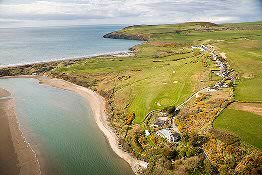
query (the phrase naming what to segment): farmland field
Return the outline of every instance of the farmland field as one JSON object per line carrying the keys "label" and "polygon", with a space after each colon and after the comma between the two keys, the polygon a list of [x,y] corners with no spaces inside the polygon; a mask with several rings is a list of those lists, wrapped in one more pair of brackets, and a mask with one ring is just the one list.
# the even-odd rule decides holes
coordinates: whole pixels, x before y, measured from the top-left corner
{"label": "farmland field", "polygon": [[249,112],[232,109],[227,109],[215,120],[214,125],[214,127],[220,129],[230,132],[240,137],[240,139],[249,144],[259,148],[262,149],[262,136],[261,138],[262,133],[262,129],[261,125],[262,121],[262,116]]}

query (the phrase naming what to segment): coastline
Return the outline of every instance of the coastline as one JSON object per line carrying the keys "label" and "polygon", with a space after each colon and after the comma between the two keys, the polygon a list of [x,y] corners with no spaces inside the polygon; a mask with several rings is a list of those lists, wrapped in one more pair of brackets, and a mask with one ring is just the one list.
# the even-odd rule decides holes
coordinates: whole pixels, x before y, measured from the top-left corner
{"label": "coastline", "polygon": [[[10,147],[4,148],[7,150],[3,150],[2,155],[3,156],[11,156],[13,160],[14,161],[10,162],[9,166],[12,167],[11,173],[23,175],[39,175],[41,174],[40,167],[36,154],[29,143],[23,135],[17,117],[15,106],[15,99],[11,97],[11,93],[5,90],[8,94],[0,99],[0,101],[2,112],[3,115],[1,117],[6,121],[5,123],[1,123],[3,128],[4,124],[9,129],[9,133],[2,135],[2,137],[7,137],[4,139],[8,139],[11,142]],[[10,169],[9,171],[4,173],[10,174]],[[13,153],[9,152],[13,149]],[[8,155],[4,155],[7,154],[8,152]]]}
{"label": "coastline", "polygon": [[[119,157],[123,159],[128,163],[135,174],[139,174],[140,170],[147,168],[148,163],[137,159],[133,157],[128,153],[123,151],[119,146],[118,141],[118,137],[110,126],[108,120],[107,122],[108,117],[106,113],[106,102],[104,98],[95,92],[90,89],[83,87],[77,85],[67,81],[60,79],[53,79],[39,75],[29,74],[29,76],[26,72],[23,76],[23,73],[6,75],[3,71],[1,77],[0,75],[0,79],[17,78],[33,78],[39,80],[39,84],[42,83],[46,85],[58,88],[72,91],[78,94],[84,98],[88,101],[92,110],[97,124],[99,128],[103,133],[112,149]],[[37,175],[44,171],[45,168],[42,164],[41,156],[37,149],[35,150],[26,139],[23,135],[15,111],[15,100],[11,98],[12,104],[14,117],[13,117],[11,122],[14,123],[10,127],[13,131],[12,136],[13,144],[17,153],[18,162],[21,169],[19,174],[26,175],[37,174]],[[131,49],[137,45],[135,45],[126,51],[118,51],[105,53],[101,53],[87,56],[81,56],[73,58],[63,58],[59,59],[36,62],[11,65],[0,65],[0,69],[9,69],[24,68],[38,66],[54,64],[54,65],[62,63],[70,64],[86,59],[100,57],[126,57],[133,56],[137,53]],[[27,154],[21,149],[26,149],[30,150]],[[31,157],[31,161],[24,162],[24,160],[28,160],[28,157]],[[20,141],[16,138],[19,136],[21,137]],[[29,153],[31,156],[26,157]],[[16,124],[16,127],[12,126]],[[39,162],[41,162],[41,168]]]}
{"label": "coastline", "polygon": [[[211,23],[193,23],[194,27],[191,28],[191,23],[189,29],[185,29],[185,33],[179,30],[175,33],[171,33],[167,31],[162,31],[161,27],[158,33],[156,34],[154,27],[152,31],[149,29],[138,31],[142,33],[153,33],[152,38],[152,42],[154,39],[157,43],[149,43],[149,52],[144,51],[137,47],[137,57],[140,57],[140,52],[142,57],[148,57],[153,58],[153,62],[163,62],[155,64],[160,64],[160,68],[162,68],[162,64],[167,66],[167,74],[162,76],[169,78],[171,72],[168,67],[172,66],[177,67],[181,67],[185,66],[192,70],[192,76],[189,75],[183,78],[184,71],[180,72],[176,70],[172,72],[177,74],[171,77],[170,83],[174,83],[181,82],[176,80],[180,78],[190,81],[188,85],[192,85],[190,78],[197,81],[194,91],[199,87],[206,87],[206,84],[210,84],[210,87],[214,85],[219,89],[221,88],[222,90],[214,94],[208,93],[203,93],[201,98],[198,93],[192,95],[194,96],[199,96],[200,101],[198,99],[188,103],[184,110],[181,110],[181,120],[177,122],[177,125],[182,125],[181,129],[192,139],[183,140],[181,148],[179,144],[175,144],[173,148],[168,142],[158,142],[152,139],[154,144],[149,143],[151,142],[146,143],[145,146],[141,144],[146,150],[145,159],[143,160],[149,160],[153,158],[155,160],[152,163],[153,168],[151,170],[151,165],[146,171],[147,173],[152,174],[159,172],[165,173],[166,172],[174,173],[178,172],[185,172],[192,173],[192,171],[203,173],[212,173],[219,174],[219,172],[223,173],[225,171],[232,174],[237,173],[242,173],[249,172],[258,173],[260,172],[259,165],[259,160],[260,152],[254,147],[245,143],[239,138],[229,134],[225,132],[219,131],[219,128],[214,128],[214,119],[215,121],[220,113],[221,115],[221,109],[223,113],[223,111],[228,104],[231,104],[232,100],[235,101],[233,91],[236,84],[234,84],[243,78],[255,79],[253,81],[260,82],[254,78],[258,78],[255,75],[260,72],[255,72],[251,75],[252,70],[247,69],[243,69],[241,76],[237,70],[232,69],[233,73],[230,67],[222,70],[219,73],[230,70],[229,78],[232,73],[233,77],[227,79],[218,77],[213,79],[213,73],[216,75],[216,70],[213,72],[213,65],[208,62],[206,67],[206,61],[209,61],[209,52],[207,55],[199,53],[198,52],[195,56],[195,52],[191,53],[187,52],[187,46],[191,43],[183,43],[183,40],[186,40],[187,34],[192,32],[200,35],[203,34],[202,40],[195,38],[191,38],[193,45],[198,44],[198,43],[202,45],[198,46],[198,45],[192,47],[198,48],[202,47],[206,48],[204,44],[218,44],[214,49],[223,49],[228,48],[229,42],[225,42],[218,37],[214,35],[214,42],[204,42],[210,39],[210,35],[205,35],[204,32],[210,32],[222,31],[225,37],[229,36],[232,32],[237,35],[248,33],[253,33],[249,35],[251,38],[231,38],[230,41],[236,41],[235,44],[236,49],[227,50],[228,52],[232,52],[233,56],[237,49],[243,49],[248,52],[251,48],[242,48],[240,44],[249,44],[251,41],[255,48],[259,40],[255,37],[252,38],[252,36],[256,36],[257,32],[254,30],[259,30],[259,23],[256,24],[257,28],[253,26],[250,27],[243,22],[243,29],[241,24],[230,24],[227,26],[220,25],[216,29],[216,24],[214,25]],[[100,98],[102,98],[102,102],[94,102],[96,98],[92,98],[88,99],[82,95],[81,96],[90,102],[90,106],[95,114],[96,110],[99,113],[105,112],[105,117],[99,116],[97,120],[94,114],[93,116],[100,129],[105,135],[114,152],[115,151],[111,144],[109,139],[105,132],[103,131],[103,127],[107,130],[107,126],[112,133],[116,138],[115,146],[121,149],[117,143],[118,136],[118,132],[114,132],[117,127],[122,135],[122,133],[126,140],[132,142],[129,142],[129,147],[131,144],[131,148],[127,147],[130,151],[133,148],[136,152],[136,145],[132,143],[133,136],[131,132],[130,137],[126,137],[126,136],[130,136],[121,131],[122,131],[123,125],[119,122],[126,123],[126,122],[122,122],[126,114],[119,110],[119,112],[122,116],[115,115],[114,120],[116,127],[111,127],[108,117],[112,115],[106,116],[105,110],[108,106],[104,107],[105,109],[100,109],[104,105],[108,103],[107,98],[114,100],[114,105],[110,106],[114,111],[114,107],[122,106],[121,105],[126,100],[122,100],[123,95],[127,94],[126,91],[132,94],[135,87],[130,88],[131,91],[125,90],[118,94],[114,94],[116,96],[121,98],[114,98],[109,90],[113,90],[113,94],[116,87],[118,87],[126,83],[115,83],[119,77],[120,82],[123,78],[127,77],[127,79],[131,78],[135,77],[134,80],[136,80],[136,76],[133,76],[133,73],[127,72],[119,74],[116,68],[113,69],[109,65],[105,68],[112,69],[111,70],[101,72],[106,74],[107,72],[112,73],[110,71],[115,69],[118,77],[113,77],[115,72],[108,76],[108,81],[99,81],[107,78],[104,74],[98,75],[89,72],[89,63],[93,61],[88,59],[89,58],[84,58],[84,61],[70,61],[65,60],[56,62],[57,63],[48,62],[41,64],[36,65],[36,64],[21,66],[14,66],[14,68],[7,68],[4,70],[0,70],[0,80],[2,75],[7,77],[4,78],[23,78],[38,79],[40,84],[42,82],[47,89],[50,86],[55,87],[61,89],[65,89],[65,92],[70,90],[77,94],[76,90],[80,91],[75,84],[83,85],[85,87],[97,87],[98,84],[102,96],[106,96],[104,100],[96,91],[91,91]],[[174,43],[175,50],[169,55],[170,49],[168,48],[169,44],[164,43],[169,42],[170,38],[167,38],[171,35],[181,34],[178,43]],[[167,152],[169,147],[171,151],[176,150],[170,153],[178,153],[182,155],[182,157],[173,157],[169,160],[164,159],[160,159],[164,156],[163,150]],[[139,71],[144,71],[145,65],[151,65],[152,61],[151,59],[143,64],[138,65],[142,67],[139,69],[131,69],[132,72]],[[129,64],[129,58],[125,59],[109,58],[113,61],[117,60],[122,61],[121,66],[126,64],[131,67],[133,64]],[[250,53],[250,59],[247,63],[243,62],[239,62],[239,64],[250,64],[255,63],[255,55]],[[252,86],[253,80],[244,85],[254,90],[254,92],[260,89],[256,86]],[[221,67],[220,65],[228,67],[227,59],[216,63],[217,67]],[[193,154],[189,155],[185,155],[185,149],[183,149],[183,145],[187,144],[188,147]],[[215,58],[221,58],[219,52],[211,52],[211,57]],[[153,76],[159,78],[160,87],[165,84],[169,84],[169,82],[163,81],[164,79],[160,77]],[[201,62],[198,59],[202,60],[202,66],[198,73],[198,67],[192,67],[191,63],[201,66]],[[243,99],[244,97],[252,98],[253,94],[243,93]],[[107,60],[102,57],[101,61],[97,61],[104,66]],[[191,95],[189,98],[178,106],[175,108],[179,108],[191,99]],[[233,82],[232,87],[223,86],[228,84],[229,80]],[[93,110],[92,103],[98,103],[98,109],[95,107]],[[227,83],[225,84],[219,83],[215,85],[214,81],[222,81]],[[156,52],[156,57],[152,57],[151,49]],[[94,83],[90,85],[89,82],[92,82],[93,79],[99,82],[96,84]],[[41,152],[37,152],[38,158],[42,158]],[[100,74],[99,65],[94,67]],[[172,60],[168,59],[170,55],[172,58],[177,56],[179,57]],[[195,138],[199,140],[200,139],[199,143],[195,145]],[[145,78],[138,72],[137,77]],[[202,26],[208,24],[206,28],[198,27],[198,25]],[[157,83],[156,79],[152,79],[151,83]],[[99,121],[103,124],[102,130],[99,125]],[[232,58],[233,64],[238,58]],[[163,86],[162,90],[166,92],[166,86]],[[173,85],[169,92],[173,94]],[[82,62],[87,67],[80,67]],[[156,144],[164,145],[160,147],[155,147]],[[191,56],[183,56],[185,50],[185,54],[189,54]],[[134,82],[132,78],[127,84]],[[127,130],[129,133],[129,124],[127,123]],[[74,85],[77,87],[70,87],[75,89],[71,90],[69,86],[73,86]],[[177,30],[176,25],[171,29]],[[76,63],[76,68],[74,65],[70,68],[71,64],[73,64]],[[132,123],[131,127],[133,128],[136,123]],[[40,159],[42,169],[46,169],[42,165],[42,163]],[[55,70],[59,65],[61,69]],[[212,75],[208,76],[210,69]],[[152,74],[157,72],[152,69]],[[156,97],[159,95],[157,88]],[[180,63],[180,59],[186,59]],[[162,72],[163,69],[155,69]],[[52,77],[56,77],[60,79],[52,79]],[[134,171],[132,164],[127,161],[131,166]],[[232,164],[227,164],[229,160]],[[178,28],[179,29],[181,28],[179,23]],[[221,74],[217,74],[219,76],[224,76]],[[127,99],[133,99],[132,96]],[[185,83],[182,88],[186,88],[187,86],[184,87]],[[226,89],[222,89],[222,87],[226,87]],[[183,95],[183,91],[179,92]],[[92,122],[92,126],[96,125]],[[142,163],[141,165],[146,165],[146,161],[145,164]],[[100,83],[103,83],[101,88]],[[153,91],[156,88],[152,87]],[[127,107],[130,106],[127,102]],[[49,76],[50,74],[50,78],[44,76]],[[66,100],[71,101],[70,98]],[[151,121],[154,122],[155,118]],[[136,62],[135,58],[133,62]],[[241,89],[244,87],[238,87]],[[138,102],[136,105],[140,105]],[[244,104],[243,102],[238,104]],[[190,133],[192,129],[193,133]],[[141,133],[140,136],[144,136]],[[166,145],[166,151],[164,149]],[[96,165],[99,165],[99,161]],[[27,135],[26,132],[23,134]],[[241,158],[239,159],[234,159],[235,158]],[[96,57],[99,59],[101,57]],[[111,81],[116,79],[116,81]],[[142,86],[139,84],[140,88]],[[109,135],[111,134],[109,130]],[[201,164],[202,166],[197,166]],[[45,173],[42,171],[43,175]],[[178,48],[178,51],[175,49]],[[1,98],[5,99],[6,97]],[[155,102],[158,104],[158,101]],[[126,159],[120,156],[121,158]],[[186,26],[189,24],[185,24]],[[242,74],[244,74],[242,78]],[[148,150],[148,146],[150,146]],[[237,153],[237,157],[235,156]],[[139,166],[139,162],[137,165]],[[180,25],[183,26],[184,24]],[[5,76],[7,75],[10,77]],[[241,69],[242,72],[242,66]]]}
{"label": "coastline", "polygon": [[112,149],[116,154],[127,162],[131,167],[135,174],[139,174],[139,170],[147,168],[147,162],[142,161],[137,159],[133,157],[128,153],[123,151],[119,146],[118,142],[118,138],[111,127],[109,126],[109,122],[107,121],[108,117],[106,113],[106,101],[98,94],[90,89],[80,86],[77,85],[67,81],[60,79],[44,77],[40,77],[28,76],[28,78],[34,78],[38,79],[40,84],[42,83],[42,84],[61,89],[72,91],[78,94],[83,97],[87,101],[88,101],[93,112],[95,119],[96,122],[99,128],[103,133],[107,139]]}
{"label": "coastline", "polygon": [[[8,110],[8,127],[12,133],[11,134],[11,138],[12,142],[11,146],[13,146],[15,150],[17,162],[17,167],[20,171],[19,175],[39,175],[45,172],[45,164],[38,149],[34,149],[32,145],[26,140],[20,127],[20,123],[18,121],[15,106],[15,99],[9,97],[1,97],[3,98],[8,98],[8,106],[4,106],[5,110]],[[81,92],[74,83],[68,84],[67,88],[58,84],[62,82],[52,83],[48,82],[50,81],[45,81],[47,85],[62,89],[73,91],[78,94],[84,97],[89,103],[93,111],[95,118],[96,123],[98,124],[99,128],[103,133],[106,137],[111,147],[116,154],[123,159],[130,165],[132,169],[135,174],[142,168],[142,169],[147,167],[147,163],[142,161],[137,160],[130,155],[119,148],[118,143],[118,139],[114,132],[107,123],[107,116],[105,112],[105,107],[106,105],[104,99],[93,91],[86,88],[87,92]],[[44,64],[58,64],[68,62],[69,64],[86,59],[100,57],[105,57],[109,56],[114,57],[125,57],[134,56],[135,52],[131,48],[126,51],[120,51],[105,53],[101,53],[87,56],[72,58],[65,58],[40,62],[29,63],[12,65],[0,65],[0,69],[6,69],[21,68],[35,66],[40,66]],[[34,78],[39,80],[39,84],[44,77],[40,78],[39,76],[33,75],[23,75],[19,74],[9,75],[2,74],[3,72],[1,74],[0,79],[17,78]],[[93,105],[93,97],[95,98],[97,103]],[[98,107],[100,104],[104,111]],[[95,110],[97,106],[99,110]],[[12,94],[7,91],[10,95]],[[101,113],[101,117],[99,116]]]}

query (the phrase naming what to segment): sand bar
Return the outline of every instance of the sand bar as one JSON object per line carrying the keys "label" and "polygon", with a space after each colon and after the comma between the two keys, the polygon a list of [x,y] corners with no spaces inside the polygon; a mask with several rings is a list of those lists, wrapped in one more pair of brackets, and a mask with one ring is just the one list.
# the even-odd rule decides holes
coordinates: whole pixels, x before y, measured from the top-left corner
{"label": "sand bar", "polygon": [[0,134],[0,174],[11,175],[37,175],[41,174],[40,170],[40,166],[35,153],[29,144],[23,136],[17,118],[15,107],[15,100],[12,98],[2,98],[7,97],[11,95],[8,91],[1,89],[0,90]]}

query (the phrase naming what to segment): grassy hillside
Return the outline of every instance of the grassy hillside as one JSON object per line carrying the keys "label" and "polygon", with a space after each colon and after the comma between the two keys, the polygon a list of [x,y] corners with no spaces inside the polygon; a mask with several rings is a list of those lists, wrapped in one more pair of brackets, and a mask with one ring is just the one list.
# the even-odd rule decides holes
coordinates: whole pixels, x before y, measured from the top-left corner
{"label": "grassy hillside", "polygon": [[146,38],[151,41],[174,41],[180,44],[188,44],[199,43],[199,41],[212,40],[228,40],[249,37],[247,36],[261,38],[260,29],[261,31],[261,22],[246,23],[232,24],[227,24],[219,25],[211,23],[203,22],[190,22],[192,23],[187,23],[172,25],[140,26],[136,26],[128,27],[122,30],[113,33],[111,34],[138,36],[143,36],[143,38]]}
{"label": "grassy hillside", "polygon": [[[107,86],[116,88],[117,92],[115,95],[116,101],[125,101],[124,105],[128,105],[128,112],[135,112],[137,116],[136,121],[141,122],[146,114],[153,109],[162,109],[169,106],[177,105],[187,98],[196,90],[204,86],[199,86],[200,82],[195,78],[208,69],[202,65],[200,55],[195,55],[190,50],[191,45],[211,43],[219,47],[222,51],[226,52],[230,62],[235,69],[241,73],[241,78],[238,82],[239,84],[236,90],[236,98],[240,100],[249,101],[257,101],[261,100],[261,86],[257,86],[261,83],[261,72],[259,68],[261,65],[262,40],[261,29],[261,22],[255,23],[230,24],[222,25],[218,25],[210,23],[188,23],[175,25],[145,26],[140,26],[128,27],[116,33],[118,34],[133,35],[137,35],[149,38],[150,42],[137,48],[139,51],[135,57],[127,58],[107,58],[93,59],[76,64],[67,68],[59,69],[55,72],[69,73],[77,76],[87,74],[102,74],[107,77],[115,77],[116,81],[99,82],[98,86],[98,90],[104,90],[103,85],[107,83]],[[204,85],[208,84],[208,76],[206,73],[203,78],[207,83],[201,83]],[[118,75],[127,77],[117,82]],[[246,79],[241,79],[246,76],[250,78]]]}
{"label": "grassy hillside", "polygon": [[98,80],[94,87],[99,91],[107,91],[108,94],[110,90],[114,89],[114,101],[116,110],[121,111],[127,109],[126,113],[133,112],[136,114],[136,122],[141,123],[148,112],[155,109],[163,109],[167,107],[177,105],[181,103],[195,91],[206,84],[205,82],[199,83],[198,78],[200,75],[204,75],[200,78],[204,81],[208,81],[208,69],[202,65],[200,54],[192,52],[189,48],[169,46],[162,46],[161,43],[148,43],[139,47],[139,52],[135,57],[123,58],[118,58],[114,57],[108,58],[97,58],[86,60],[74,65],[57,69],[56,73],[62,73],[72,75],[79,77],[85,77],[86,74],[91,75]]}

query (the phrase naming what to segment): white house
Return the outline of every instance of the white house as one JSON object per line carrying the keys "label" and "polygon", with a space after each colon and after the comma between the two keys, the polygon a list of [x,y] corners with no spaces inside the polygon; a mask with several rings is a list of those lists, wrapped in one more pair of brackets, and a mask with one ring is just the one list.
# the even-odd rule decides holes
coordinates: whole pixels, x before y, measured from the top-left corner
{"label": "white house", "polygon": [[150,132],[147,130],[145,130],[145,135],[148,136],[150,135]]}
{"label": "white house", "polygon": [[178,141],[182,138],[181,137],[179,133],[172,133],[170,129],[163,129],[158,131],[157,131],[156,135],[157,133],[157,135],[166,139],[170,142],[172,142],[170,143]]}

